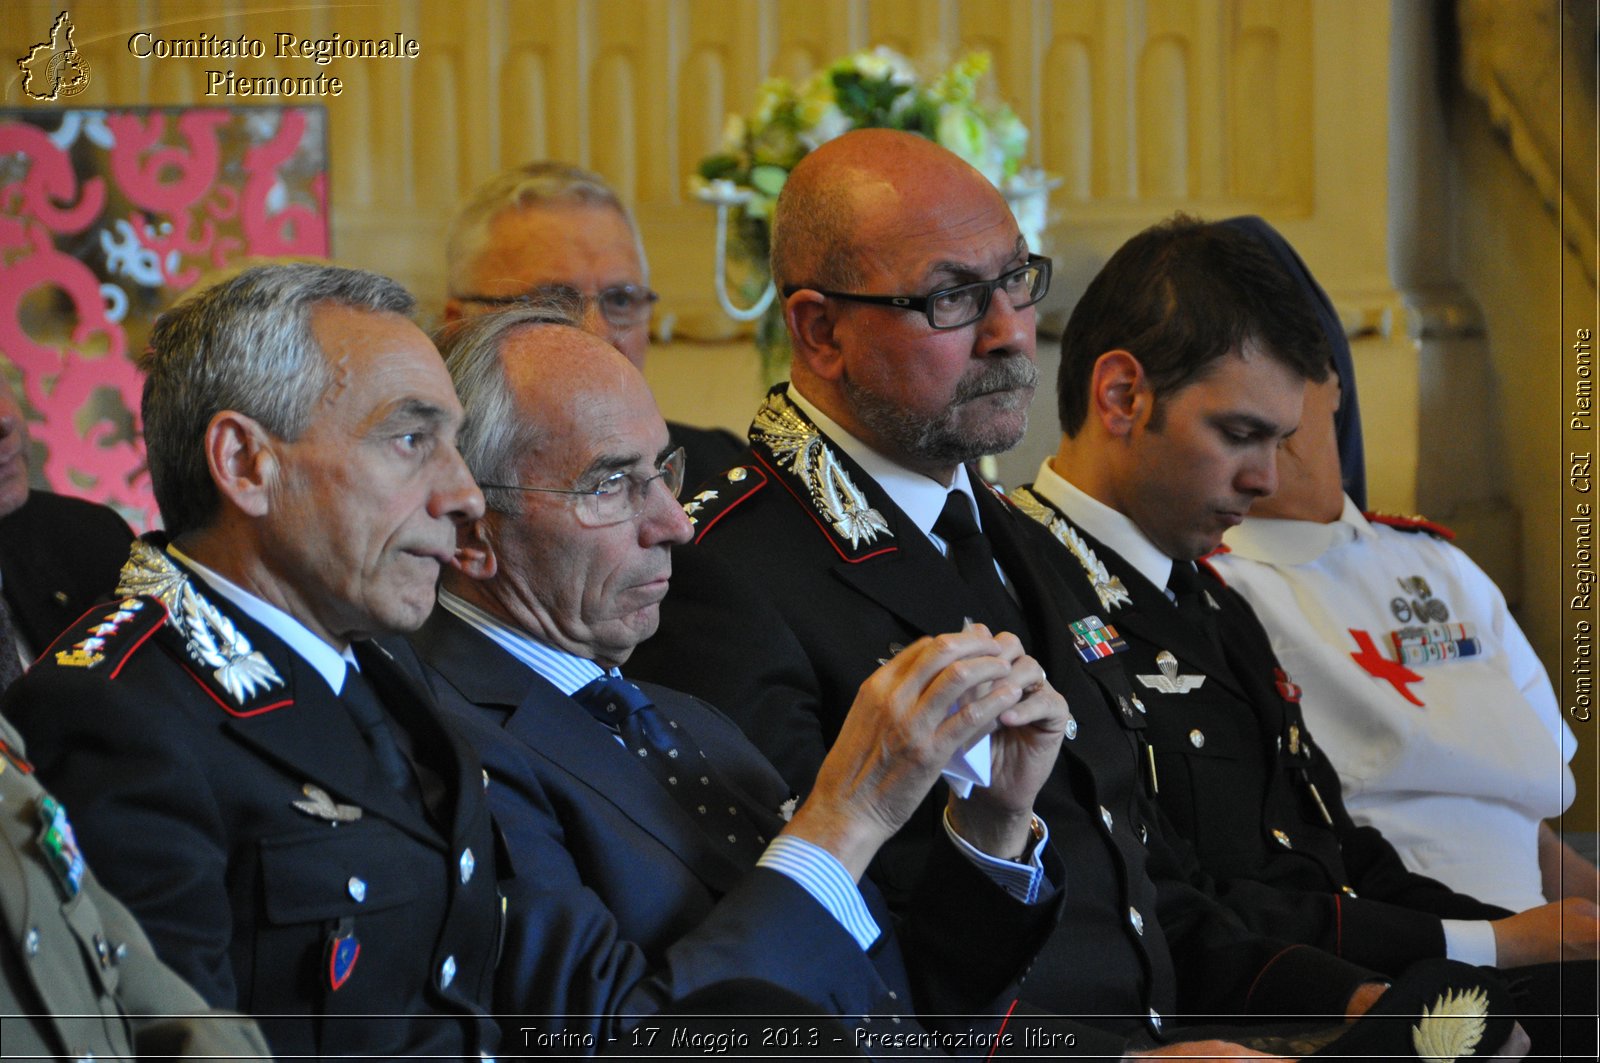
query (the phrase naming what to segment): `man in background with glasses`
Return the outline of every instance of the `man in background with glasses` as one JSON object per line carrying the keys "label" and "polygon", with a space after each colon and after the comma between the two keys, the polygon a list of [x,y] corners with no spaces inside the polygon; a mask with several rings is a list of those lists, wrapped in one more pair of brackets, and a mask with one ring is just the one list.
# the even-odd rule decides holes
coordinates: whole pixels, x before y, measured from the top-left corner
{"label": "man in background with glasses", "polygon": [[[541,160],[503,172],[473,192],[452,223],[447,244],[448,295],[444,309],[446,322],[516,304],[559,296],[582,302],[580,327],[613,345],[642,371],[648,347],[651,314],[658,295],[648,287],[648,264],[635,222],[615,193],[599,175],[565,163]],[[731,467],[741,452],[744,443],[729,431],[668,422],[672,439],[685,450],[689,483]]]}
{"label": "man in background with glasses", "polygon": [[[863,129],[835,139],[805,157],[788,179],[774,217],[773,262],[794,349],[791,381],[774,388],[756,414],[744,463],[687,501],[695,542],[681,552],[658,634],[635,657],[638,673],[691,691],[725,708],[798,792],[807,792],[847,726],[843,712],[866,675],[924,635],[959,630],[969,618],[1016,635],[1067,699],[1070,715],[1058,768],[1040,794],[1040,810],[1069,868],[1062,924],[1035,961],[1020,996],[1032,1009],[1081,1017],[1101,1028],[1098,1042],[1079,1037],[1076,1051],[1112,1051],[1166,1040],[1167,1012],[1360,1014],[1377,993],[1364,972],[1328,955],[1257,937],[1180,875],[1146,794],[1135,744],[1140,704],[1111,648],[1116,640],[1055,567],[1055,539],[983,485],[968,463],[1018,444],[1036,383],[1034,305],[1048,289],[1049,262],[1030,253],[1003,198],[978,171],[928,140],[905,133]],[[922,873],[928,827],[919,816],[878,856],[874,876],[896,904]]]}
{"label": "man in background with glasses", "polygon": [[[462,453],[486,494],[488,511],[461,532],[458,567],[444,579],[438,608],[414,640],[442,706],[458,720],[489,768],[489,799],[512,863],[507,944],[496,989],[498,1011],[550,1016],[529,1036],[617,1038],[647,1048],[648,1031],[631,1025],[719,979],[755,978],[797,993],[814,1012],[880,1017],[856,1029],[910,1031],[913,1012],[990,1014],[1054,922],[1053,887],[1043,871],[1048,846],[1031,813],[1032,796],[1051,770],[1066,722],[1065,706],[1015,640],[977,628],[915,645],[863,684],[842,740],[803,804],[732,723],[709,705],[661,686],[634,687],[617,671],[653,629],[670,574],[672,548],[687,542],[692,529],[677,497],[684,463],[637,368],[562,315],[558,306],[519,308],[446,329],[442,346],[466,411]],[[856,886],[873,854],[925,797],[945,763],[965,742],[998,727],[993,742],[1012,758],[989,792],[955,810],[906,933],[896,935],[877,891]],[[840,1050],[801,1023],[801,1049]]]}

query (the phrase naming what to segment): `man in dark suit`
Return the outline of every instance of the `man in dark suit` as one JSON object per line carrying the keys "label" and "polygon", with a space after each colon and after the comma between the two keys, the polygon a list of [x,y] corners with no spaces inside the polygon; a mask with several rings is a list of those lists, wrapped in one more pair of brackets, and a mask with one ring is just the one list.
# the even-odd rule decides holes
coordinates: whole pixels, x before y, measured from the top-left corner
{"label": "man in dark suit", "polygon": [[[474,191],[452,222],[446,251],[449,293],[444,308],[446,322],[557,294],[582,302],[580,326],[614,346],[642,371],[649,345],[651,312],[658,295],[648,287],[648,263],[635,221],[616,194],[599,175],[565,162],[535,161],[504,171]],[[673,443],[686,453],[686,482],[692,483],[730,467],[742,453],[744,442],[728,430],[668,422]]]}
{"label": "man in dark suit", "polygon": [[1013,497],[1067,547],[1057,557],[1082,594],[1097,595],[1144,700],[1162,807],[1234,910],[1251,926],[1280,937],[1313,944],[1392,974],[1418,959],[1440,956],[1504,968],[1595,955],[1594,902],[1574,899],[1513,915],[1408,870],[1379,831],[1355,825],[1344,807],[1337,773],[1305,727],[1294,677],[1284,672],[1250,606],[1196,559],[1219,547],[1223,531],[1240,523],[1252,502],[1276,489],[1278,449],[1300,423],[1307,381],[1327,378],[1330,348],[1310,302],[1257,237],[1225,223],[1209,225],[1180,216],[1132,237],[1107,263],[1076,306],[1064,338],[1059,393],[1063,438],[1033,484]]}
{"label": "man in dark suit", "polygon": [[[1070,866],[1062,924],[1034,964],[1020,996],[1032,1008],[1085,1018],[1120,1037],[1161,1039],[1171,1013],[1361,1012],[1373,994],[1361,971],[1323,954],[1256,937],[1189,883],[1144,792],[1143,714],[1119,662],[1086,651],[1070,625],[1097,622],[1050,563],[1055,542],[976,479],[965,463],[1018,441],[1036,378],[1033,305],[1048,288],[1048,261],[1029,255],[1005,202],[979,173],[923,138],[881,131],[856,131],[822,146],[795,169],[779,203],[773,256],[795,352],[791,383],[774,389],[755,418],[745,463],[689,500],[695,544],[680,551],[659,634],[640,648],[644,674],[685,687],[725,707],[793,785],[805,791],[841,730],[844,705],[878,661],[926,634],[959,627],[968,616],[1016,633],[1066,699],[1073,717],[1041,812]],[[918,875],[925,845],[906,831],[874,870],[895,900]]]}
{"label": "man in dark suit", "polygon": [[[9,654],[0,664],[0,678],[13,677],[88,607],[105,598],[114,586],[133,534],[124,521],[111,509],[72,497],[29,489],[28,438],[23,414],[7,383],[0,379],[0,588],[10,620],[9,647],[6,643],[5,623],[0,618],[0,653]],[[12,656],[19,660],[16,670],[9,665]]]}
{"label": "man in dark suit", "polygon": [[[1044,841],[1031,798],[1051,769],[1066,721],[1065,705],[1014,640],[976,629],[918,643],[881,668],[855,695],[846,736],[823,766],[819,784],[799,807],[781,778],[726,718],[705,703],[662,686],[630,688],[616,672],[653,628],[670,572],[672,547],[688,539],[689,521],[676,499],[682,463],[642,376],[619,353],[558,314],[524,308],[482,317],[448,332],[443,347],[467,414],[461,450],[486,493],[488,512],[462,532],[461,569],[447,574],[436,612],[413,638],[443,707],[455,716],[490,770],[490,802],[510,855],[508,952],[500,966],[499,1007],[549,1016],[537,1036],[639,1037],[633,1026],[699,988],[731,977],[758,978],[798,994],[829,1014],[879,1016],[856,1029],[857,1045],[918,1010],[955,1016],[991,1012],[1054,922],[1053,887],[1042,878]],[[949,805],[949,835],[900,935],[875,891],[856,884],[875,850],[916,807],[955,752],[990,730],[1001,766],[992,787]],[[624,712],[629,696],[650,702]],[[673,740],[664,750],[651,728]]]}
{"label": "man in dark suit", "polygon": [[103,880],[140,919],[158,953],[212,1004],[256,1013],[275,1052],[286,1055],[473,1055],[493,1049],[497,1031],[487,1012],[500,915],[490,820],[478,760],[438,719],[431,699],[370,635],[417,628],[432,608],[438,572],[452,561],[456,525],[482,515],[482,499],[453,444],[462,411],[435,348],[408,318],[415,303],[396,283],[374,275],[312,264],[255,268],[195,295],[161,317],[150,338],[142,412],[154,488],[168,534],[136,541],[115,599],[64,633],[6,696],[5,713],[25,735],[40,776],[72,812],[79,843]]}

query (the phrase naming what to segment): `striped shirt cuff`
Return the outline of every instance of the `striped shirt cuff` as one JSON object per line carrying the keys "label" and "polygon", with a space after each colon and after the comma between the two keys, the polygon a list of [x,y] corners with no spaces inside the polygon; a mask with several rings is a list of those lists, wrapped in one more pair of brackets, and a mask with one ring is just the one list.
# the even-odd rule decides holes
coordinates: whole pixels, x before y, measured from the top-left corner
{"label": "striped shirt cuff", "polygon": [[833,855],[808,841],[788,835],[780,835],[773,840],[759,858],[756,865],[779,872],[797,883],[831,914],[865,951],[875,943],[882,932],[871,915],[853,878]]}
{"label": "striped shirt cuff", "polygon": [[1031,849],[1025,864],[994,857],[979,850],[961,837],[952,826],[947,807],[942,818],[944,828],[949,838],[964,855],[988,877],[1017,900],[1025,904],[1037,903],[1045,877],[1042,862],[1042,854],[1049,842],[1048,826],[1042,820],[1037,820],[1044,834]]}

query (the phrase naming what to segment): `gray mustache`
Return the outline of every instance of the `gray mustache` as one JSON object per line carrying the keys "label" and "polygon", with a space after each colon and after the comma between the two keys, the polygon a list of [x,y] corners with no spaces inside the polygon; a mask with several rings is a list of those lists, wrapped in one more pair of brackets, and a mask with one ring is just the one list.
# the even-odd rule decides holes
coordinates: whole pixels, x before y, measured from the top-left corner
{"label": "gray mustache", "polygon": [[1036,388],[1040,371],[1036,363],[1022,355],[1015,355],[989,362],[977,376],[960,381],[953,400],[958,403],[969,401],[997,391],[1008,391],[1023,388]]}

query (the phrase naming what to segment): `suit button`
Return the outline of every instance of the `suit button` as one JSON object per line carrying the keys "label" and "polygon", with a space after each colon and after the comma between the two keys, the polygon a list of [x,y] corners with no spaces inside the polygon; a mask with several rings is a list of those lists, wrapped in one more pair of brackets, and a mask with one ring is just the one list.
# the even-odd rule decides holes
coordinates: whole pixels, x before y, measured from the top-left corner
{"label": "suit button", "polygon": [[1141,914],[1135,907],[1129,907],[1129,914],[1130,923],[1137,934],[1142,936],[1144,931],[1144,922]]}
{"label": "suit button", "polygon": [[1193,747],[1197,749],[1202,748],[1205,744],[1206,739],[1203,733],[1198,729],[1194,729],[1189,732],[1189,739]]}
{"label": "suit button", "polygon": [[1139,837],[1142,844],[1147,844],[1148,838],[1148,827],[1142,823],[1139,828]]}
{"label": "suit button", "polygon": [[358,903],[364,903],[367,893],[367,885],[364,880],[356,876],[351,876],[347,883],[347,890],[350,897]]}
{"label": "suit button", "polygon": [[31,927],[26,933],[24,939],[24,948],[27,956],[32,957],[36,956],[40,950],[40,935],[38,929]]}
{"label": "suit button", "polygon": [[441,964],[439,975],[439,985],[441,989],[447,989],[452,983],[457,971],[456,961],[454,955],[448,955]]}
{"label": "suit button", "polygon": [[1078,733],[1078,724],[1075,718],[1069,716],[1065,729],[1065,736],[1067,740],[1074,740]]}
{"label": "suit button", "polygon": [[1272,829],[1272,835],[1277,842],[1283,847],[1287,849],[1292,849],[1292,842],[1290,837],[1287,833],[1280,829]]}
{"label": "suit button", "polygon": [[1101,805],[1099,809],[1101,819],[1108,833],[1113,831],[1113,817],[1109,810]]}
{"label": "suit button", "polygon": [[1151,1027],[1158,1033],[1162,1030],[1162,1016],[1152,1007],[1149,1011],[1149,1019]]}
{"label": "suit button", "polygon": [[475,868],[475,859],[471,849],[467,848],[463,850],[459,861],[460,877],[462,884],[467,884],[472,878]]}

